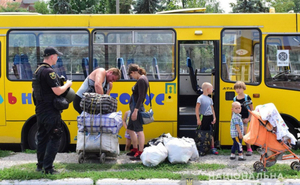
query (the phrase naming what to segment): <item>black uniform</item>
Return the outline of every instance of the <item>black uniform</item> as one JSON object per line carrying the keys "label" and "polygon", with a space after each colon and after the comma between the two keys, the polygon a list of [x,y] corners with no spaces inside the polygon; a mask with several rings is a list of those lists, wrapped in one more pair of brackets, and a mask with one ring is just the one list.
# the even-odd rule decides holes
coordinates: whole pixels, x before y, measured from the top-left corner
{"label": "black uniform", "polygon": [[50,65],[46,63],[42,63],[35,72],[33,81],[32,85],[34,90],[34,95],[36,106],[36,112],[38,128],[38,133],[37,138],[38,142],[37,149],[38,169],[42,169],[42,166],[46,172],[53,170],[53,162],[57,153],[60,144],[60,140],[62,132],[62,127],[61,112],[54,107],[53,101],[56,96],[51,88],[61,86],[60,81],[58,77],[55,72]]}

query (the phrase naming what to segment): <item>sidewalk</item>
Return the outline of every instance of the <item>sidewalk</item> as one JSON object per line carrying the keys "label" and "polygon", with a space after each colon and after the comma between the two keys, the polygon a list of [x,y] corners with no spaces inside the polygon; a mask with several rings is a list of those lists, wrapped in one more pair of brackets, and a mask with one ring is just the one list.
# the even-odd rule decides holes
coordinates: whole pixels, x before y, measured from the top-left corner
{"label": "sidewalk", "polygon": [[[289,179],[282,181],[275,179],[271,179],[249,180],[221,180],[199,181],[194,181],[190,179],[186,180],[177,180],[159,179],[133,180],[108,179],[107,179],[106,179],[96,181],[96,185],[296,185],[300,184],[298,179]],[[54,181],[44,179],[40,180],[17,181],[15,180],[10,181],[6,180],[4,181],[0,181],[0,185],[93,185],[93,180],[89,178],[69,178],[71,179],[53,180]]]}

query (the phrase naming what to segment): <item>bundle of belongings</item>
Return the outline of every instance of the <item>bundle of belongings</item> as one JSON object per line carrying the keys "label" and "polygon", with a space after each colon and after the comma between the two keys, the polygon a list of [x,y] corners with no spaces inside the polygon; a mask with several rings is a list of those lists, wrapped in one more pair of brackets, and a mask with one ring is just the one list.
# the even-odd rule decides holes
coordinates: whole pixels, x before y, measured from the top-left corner
{"label": "bundle of belongings", "polygon": [[186,163],[190,160],[195,160],[200,157],[199,156],[194,139],[190,138],[177,138],[173,137],[169,134],[163,134],[157,138],[153,139],[147,143],[151,146],[145,148],[141,156],[142,163],[146,166],[152,167],[157,165],[164,161],[167,157],[171,164],[172,163]]}
{"label": "bundle of belongings", "polygon": [[117,100],[108,95],[102,95],[95,93],[84,93],[80,105],[84,111],[77,117],[78,130],[76,151],[78,153],[84,149],[88,152],[99,151],[100,149],[106,152],[117,155],[119,154],[118,133],[122,126],[122,111],[116,112],[117,108]]}
{"label": "bundle of belongings", "polygon": [[118,111],[117,110],[117,100],[109,95],[103,94],[105,95],[101,95],[96,93],[83,93],[83,95],[82,99],[80,103],[80,107],[86,112],[92,113],[94,114],[98,114],[101,112],[102,114],[106,114],[114,112]]}
{"label": "bundle of belongings", "polygon": [[288,127],[277,110],[274,104],[272,103],[267,103],[269,104],[259,105],[255,108],[255,111],[259,112],[260,116],[261,116],[262,120],[267,121],[275,128],[274,130],[278,141],[279,140],[288,141],[293,145],[297,144],[296,143],[296,139],[293,134],[290,133]]}

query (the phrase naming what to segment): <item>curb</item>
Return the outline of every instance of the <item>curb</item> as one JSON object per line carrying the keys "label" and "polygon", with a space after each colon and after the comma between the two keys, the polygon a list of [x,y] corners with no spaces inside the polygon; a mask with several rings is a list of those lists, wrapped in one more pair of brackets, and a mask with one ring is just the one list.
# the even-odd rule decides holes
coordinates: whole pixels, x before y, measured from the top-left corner
{"label": "curb", "polygon": [[88,178],[66,178],[68,179],[52,180],[47,179],[31,180],[26,180],[22,181],[14,180],[6,180],[0,181],[0,185],[93,185],[94,183],[92,179]]}
{"label": "curb", "polygon": [[[97,180],[96,185],[299,185],[299,179],[288,179],[284,180],[272,179],[246,180],[217,180],[201,181],[197,181],[192,179],[180,180],[158,179],[133,180],[112,179],[100,179],[102,180]],[[54,180],[43,179],[37,180],[27,180],[23,181],[13,180],[6,180],[0,181],[0,185],[94,185],[93,179],[87,178],[66,178],[68,179]]]}

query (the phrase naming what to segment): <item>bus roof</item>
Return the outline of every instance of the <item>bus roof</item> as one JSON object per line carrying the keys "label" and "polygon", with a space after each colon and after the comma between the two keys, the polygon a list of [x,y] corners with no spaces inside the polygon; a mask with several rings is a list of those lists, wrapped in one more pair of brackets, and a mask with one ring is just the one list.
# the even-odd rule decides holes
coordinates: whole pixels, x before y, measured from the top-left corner
{"label": "bus roof", "polygon": [[39,13],[25,12],[0,12],[0,15],[43,15]]}
{"label": "bus roof", "polygon": [[155,14],[165,14],[180,13],[204,13],[206,9],[207,8],[190,8],[186,9],[181,9],[166,11],[158,12]]}

